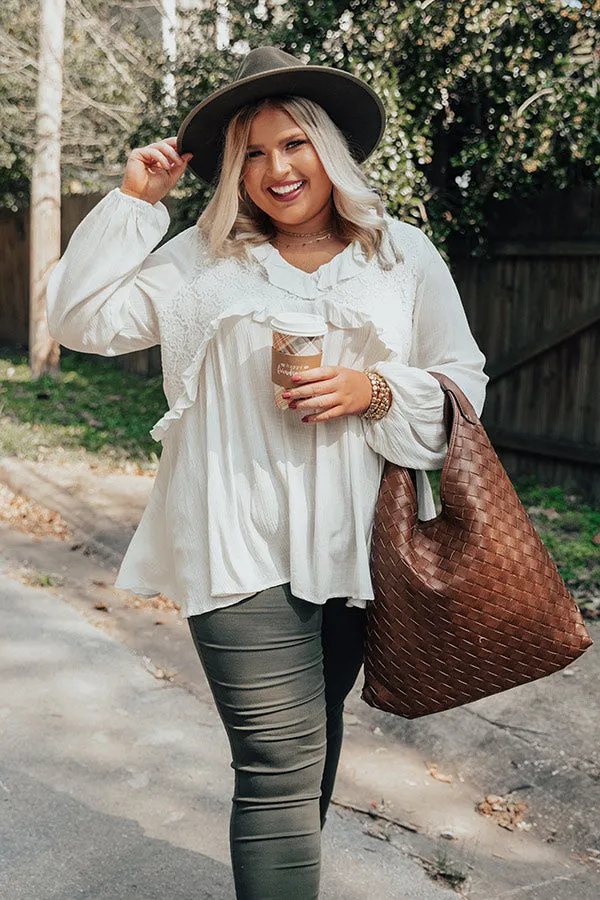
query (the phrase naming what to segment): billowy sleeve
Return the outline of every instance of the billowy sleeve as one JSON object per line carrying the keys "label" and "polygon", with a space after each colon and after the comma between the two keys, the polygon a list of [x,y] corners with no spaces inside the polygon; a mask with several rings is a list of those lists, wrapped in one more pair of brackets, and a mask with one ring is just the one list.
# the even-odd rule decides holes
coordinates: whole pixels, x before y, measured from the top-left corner
{"label": "billowy sleeve", "polygon": [[172,247],[177,238],[155,252],[151,253],[169,228],[169,213],[161,201],[153,205],[115,189],[105,196],[81,222],[71,237],[67,249],[50,276],[47,289],[47,316],[50,334],[61,344],[73,350],[110,356],[141,350],[161,343],[154,304],[162,295],[172,294],[179,276]]}
{"label": "billowy sleeve", "polygon": [[393,463],[418,470],[434,470],[442,467],[448,449],[443,422],[444,395],[439,383],[429,372],[433,371],[447,375],[463,390],[479,415],[483,406],[488,378],[483,371],[485,360],[471,333],[458,291],[444,260],[427,237],[421,232],[422,241],[413,322],[411,349],[408,364],[402,364],[393,358],[376,364],[372,368],[384,376],[392,390],[392,405],[386,416],[377,421],[363,420],[366,440],[374,450]]}

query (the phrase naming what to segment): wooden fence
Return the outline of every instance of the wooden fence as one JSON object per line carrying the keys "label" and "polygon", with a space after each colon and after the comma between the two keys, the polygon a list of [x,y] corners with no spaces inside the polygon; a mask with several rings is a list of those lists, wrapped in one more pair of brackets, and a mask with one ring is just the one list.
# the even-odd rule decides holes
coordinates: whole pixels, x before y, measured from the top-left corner
{"label": "wooden fence", "polygon": [[[29,317],[28,313],[29,283],[29,211],[10,212],[3,210],[0,214],[0,344],[26,348],[29,342]],[[101,194],[71,195],[62,198],[61,211],[61,242],[64,250],[71,235],[79,223],[101,198]],[[127,354],[114,359],[114,363],[129,371],[148,376],[161,373],[160,348],[156,347],[143,352]]]}
{"label": "wooden fence", "polygon": [[[600,500],[600,189],[584,188],[546,196],[526,205],[507,203],[497,208],[493,228],[492,259],[454,258],[452,268],[474,333],[488,360],[486,370],[491,378],[483,421],[511,476],[529,475],[547,483],[560,484]],[[27,216],[2,213],[0,217],[0,343],[28,345],[27,301],[28,293]],[[65,243],[77,223],[100,198],[92,195],[63,198],[63,238]],[[143,376],[160,373],[160,349],[152,349],[119,357],[114,362]]]}
{"label": "wooden fence", "polygon": [[492,258],[484,260],[469,258],[454,261],[453,269],[474,334],[488,358],[486,369],[490,379],[483,421],[496,448],[511,476],[533,476],[546,483],[560,484],[600,500],[600,190],[580,189],[546,196],[526,206],[507,205],[496,222]]}

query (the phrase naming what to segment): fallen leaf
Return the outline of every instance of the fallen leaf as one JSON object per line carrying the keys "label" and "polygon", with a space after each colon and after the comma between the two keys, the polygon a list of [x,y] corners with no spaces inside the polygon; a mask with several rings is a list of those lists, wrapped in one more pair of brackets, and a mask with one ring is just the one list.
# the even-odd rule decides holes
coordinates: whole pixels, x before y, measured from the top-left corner
{"label": "fallen leaf", "polygon": [[368,824],[364,826],[364,833],[371,837],[384,841],[390,841],[390,836],[388,832],[384,830],[382,826],[378,825]]}
{"label": "fallen leaf", "polygon": [[433,762],[428,764],[428,773],[432,777],[439,781],[447,783],[451,783],[453,779],[453,776],[440,773],[439,770],[438,764]]}
{"label": "fallen leaf", "polygon": [[371,801],[370,806],[370,814],[374,814],[384,812],[389,809],[389,805],[383,797],[380,801]]}
{"label": "fallen leaf", "polygon": [[173,681],[177,674],[177,671],[170,671],[163,668],[158,667],[153,671],[151,673],[156,679],[161,680]]}
{"label": "fallen leaf", "polygon": [[548,508],[543,510],[543,514],[550,520],[555,520],[560,518],[560,513],[553,508]]}
{"label": "fallen leaf", "polygon": [[499,795],[492,794],[488,794],[485,799],[476,806],[479,814],[494,818],[498,825],[510,831],[514,831],[515,827],[527,830],[531,827],[523,821],[528,808],[524,802],[511,800],[509,796],[503,797]]}
{"label": "fallen leaf", "polygon": [[452,775],[440,773],[437,769],[433,769],[428,772],[433,778],[441,782],[446,783],[452,783],[453,779]]}
{"label": "fallen leaf", "polygon": [[52,510],[38,504],[23,495],[14,493],[5,484],[0,484],[0,519],[20,531],[28,534],[35,539],[50,537],[65,541],[73,541],[67,525],[56,510]]}
{"label": "fallen leaf", "polygon": [[91,414],[85,410],[79,410],[79,415],[92,427],[102,427],[102,423]]}

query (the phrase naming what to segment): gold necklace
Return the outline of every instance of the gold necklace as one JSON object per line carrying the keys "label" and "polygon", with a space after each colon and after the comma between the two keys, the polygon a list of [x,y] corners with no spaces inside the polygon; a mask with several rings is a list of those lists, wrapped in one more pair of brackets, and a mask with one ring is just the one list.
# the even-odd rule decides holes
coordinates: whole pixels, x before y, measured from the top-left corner
{"label": "gold necklace", "polygon": [[280,228],[275,229],[277,234],[283,234],[290,237],[305,238],[315,237],[315,238],[329,235],[332,231],[332,227],[330,225],[329,227],[320,231],[316,232],[301,233],[295,232],[290,232]]}
{"label": "gold necklace", "polygon": [[[327,239],[331,237],[333,233],[332,229],[330,228],[319,232],[305,233],[293,233],[278,229],[274,241],[284,248],[303,247],[317,243]],[[299,240],[289,241],[281,241],[279,235],[283,234],[299,238]],[[302,240],[302,238],[309,238],[309,240]]]}

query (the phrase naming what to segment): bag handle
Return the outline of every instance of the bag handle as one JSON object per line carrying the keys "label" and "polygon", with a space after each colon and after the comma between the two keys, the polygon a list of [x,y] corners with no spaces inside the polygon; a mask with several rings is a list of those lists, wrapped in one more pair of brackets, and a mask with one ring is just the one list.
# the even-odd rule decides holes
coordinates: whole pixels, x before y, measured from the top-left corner
{"label": "bag handle", "polygon": [[[437,373],[433,371],[429,371],[430,375],[437,379],[446,395],[451,394],[456,402],[456,406],[465,420],[474,425],[479,424],[479,419],[474,408],[466,396],[454,381],[447,376],[441,373]],[[449,411],[446,404],[444,414],[448,436],[450,431],[450,424],[447,418]]]}
{"label": "bag handle", "polygon": [[[463,392],[454,381],[444,374],[428,371],[432,376],[437,379],[445,395],[444,412],[444,422],[447,438],[448,450],[442,471],[440,487],[440,498],[444,505],[444,492],[445,474],[452,463],[459,423],[456,414],[457,410],[463,419],[470,424],[483,428],[472,405]],[[412,522],[412,527],[416,527],[418,522],[418,499],[416,487],[415,471],[406,467],[391,463],[387,460],[382,478],[382,483],[386,472],[395,472],[395,477],[401,479],[408,498],[410,498],[411,512],[409,516]]]}

